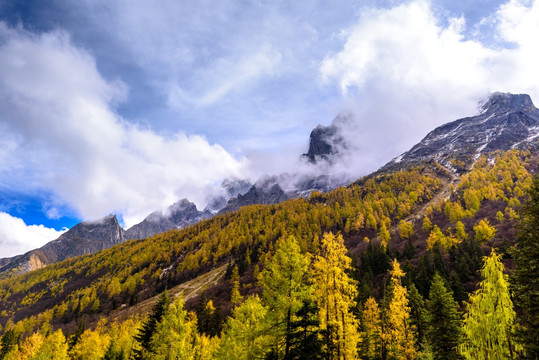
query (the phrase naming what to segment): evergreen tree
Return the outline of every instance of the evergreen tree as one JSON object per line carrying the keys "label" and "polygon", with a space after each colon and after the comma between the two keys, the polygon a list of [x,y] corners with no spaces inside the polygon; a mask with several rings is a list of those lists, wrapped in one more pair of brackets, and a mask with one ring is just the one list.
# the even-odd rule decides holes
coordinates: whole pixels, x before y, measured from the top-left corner
{"label": "evergreen tree", "polygon": [[458,311],[458,305],[454,300],[451,292],[445,287],[443,278],[436,272],[430,290],[428,303],[429,313],[429,325],[428,338],[434,354],[434,359],[439,360],[456,360],[462,358],[458,355],[457,348],[462,340],[462,331],[460,327],[460,317]]}
{"label": "evergreen tree", "polygon": [[325,233],[322,239],[320,254],[316,256],[313,264],[314,274],[316,299],[320,310],[320,319],[321,327],[324,332],[324,343],[327,359],[332,360],[350,360],[357,359],[359,336],[357,329],[357,320],[351,311],[356,305],[355,300],[357,293],[357,284],[346,272],[351,269],[351,259],[347,255],[347,250],[341,235],[336,236],[331,233]]}
{"label": "evergreen tree", "polygon": [[409,288],[408,294],[410,309],[410,322],[414,330],[416,346],[419,350],[422,350],[426,343],[426,336],[428,328],[428,314],[423,296],[419,292],[414,284],[412,283]]}
{"label": "evergreen tree", "polygon": [[392,297],[387,312],[386,319],[387,323],[386,330],[383,337],[385,342],[389,359],[404,359],[409,360],[415,358],[416,354],[414,345],[413,328],[410,322],[410,312],[409,301],[407,297],[407,289],[401,283],[401,278],[405,275],[396,259],[392,263],[391,277]]}
{"label": "evergreen tree", "polygon": [[86,322],[84,318],[82,318],[78,323],[77,328],[75,332],[69,339],[68,343],[69,349],[73,348],[80,340],[80,339],[82,335],[86,329]]}
{"label": "evergreen tree", "polygon": [[138,347],[133,350],[135,360],[140,360],[147,359],[146,354],[151,351],[151,339],[155,331],[157,324],[161,321],[169,306],[170,301],[168,296],[167,289],[160,296],[155,304],[149,317],[143,324],[137,335],[135,337],[136,342],[138,343]]}
{"label": "evergreen tree", "polygon": [[316,303],[312,301],[304,301],[301,309],[296,313],[296,317],[294,321],[292,321],[290,335],[290,352],[284,358],[284,360],[299,360],[303,359],[318,360],[322,360],[325,356],[320,338],[320,323],[318,317],[318,307]]}
{"label": "evergreen tree", "polygon": [[312,297],[313,289],[309,282],[309,260],[307,256],[302,254],[295,238],[291,236],[278,242],[273,256],[266,265],[260,276],[260,283],[263,287],[262,298],[268,309],[268,325],[274,337],[276,351],[278,358],[287,358],[291,350],[292,334],[292,324],[298,311],[302,308],[303,304]]}
{"label": "evergreen tree", "polygon": [[481,270],[482,281],[478,285],[478,289],[472,294],[470,294],[463,323],[464,341],[459,348],[462,355],[468,360],[491,360],[506,359],[512,357],[513,351],[513,345],[511,341],[511,336],[515,314],[509,292],[507,278],[503,273],[504,267],[500,260],[500,256],[493,249],[491,255],[484,258],[484,264]]}
{"label": "evergreen tree", "polygon": [[519,320],[520,329],[519,327],[518,335],[524,347],[525,355],[530,359],[539,359],[539,244],[539,174],[533,177],[533,183],[529,191],[530,197],[520,213],[520,217],[514,254],[516,267],[514,275],[511,279],[513,289],[515,297],[515,304],[518,308],[520,313]]}
{"label": "evergreen tree", "polygon": [[1,339],[0,344],[0,360],[2,360],[6,357],[9,352],[16,349],[19,341],[19,337],[16,333],[14,329],[9,329],[4,332],[4,333]]}

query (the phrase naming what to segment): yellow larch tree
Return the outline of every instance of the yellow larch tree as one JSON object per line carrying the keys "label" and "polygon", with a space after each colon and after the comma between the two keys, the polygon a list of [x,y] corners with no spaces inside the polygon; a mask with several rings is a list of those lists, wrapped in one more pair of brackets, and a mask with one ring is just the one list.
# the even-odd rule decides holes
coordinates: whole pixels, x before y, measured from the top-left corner
{"label": "yellow larch tree", "polygon": [[362,323],[362,336],[361,349],[361,358],[366,360],[377,359],[381,357],[382,339],[382,332],[380,312],[379,306],[373,297],[369,297],[364,304]]}
{"label": "yellow larch tree", "polygon": [[318,302],[321,328],[325,333],[324,343],[326,348],[327,358],[333,360],[352,360],[358,358],[358,343],[360,338],[357,329],[357,320],[352,311],[356,304],[354,299],[357,295],[357,283],[347,274],[347,270],[351,269],[351,259],[348,255],[342,236],[326,233],[323,237],[319,254],[315,257],[313,265],[313,273],[315,288],[315,294]]}
{"label": "yellow larch tree", "polygon": [[383,337],[387,350],[389,358],[398,359],[404,359],[408,360],[415,359],[416,354],[414,344],[413,330],[410,321],[410,309],[407,294],[407,290],[401,283],[401,279],[405,274],[402,270],[398,261],[396,259],[392,262],[391,281],[393,289],[393,296],[387,310],[386,319],[387,325]]}

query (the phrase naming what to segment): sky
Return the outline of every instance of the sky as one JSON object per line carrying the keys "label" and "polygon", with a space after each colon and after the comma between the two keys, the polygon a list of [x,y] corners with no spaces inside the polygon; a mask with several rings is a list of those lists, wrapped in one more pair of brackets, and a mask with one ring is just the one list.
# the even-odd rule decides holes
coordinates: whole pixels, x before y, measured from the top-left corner
{"label": "sky", "polygon": [[116,214],[126,228],[139,222],[148,214],[186,197],[202,209],[224,179],[234,177],[256,181],[260,176],[301,171],[318,171],[299,158],[307,150],[310,131],[319,124],[329,125],[338,114],[349,114],[343,128],[349,150],[329,171],[354,179],[369,173],[414,145],[439,124],[478,113],[478,104],[495,91],[526,93],[539,100],[539,49],[536,38],[539,33],[539,0],[490,1],[486,0],[331,0],[274,1],[256,0],[164,0],[157,2],[145,0],[3,0],[0,4],[0,259],[40,247],[80,221]]}

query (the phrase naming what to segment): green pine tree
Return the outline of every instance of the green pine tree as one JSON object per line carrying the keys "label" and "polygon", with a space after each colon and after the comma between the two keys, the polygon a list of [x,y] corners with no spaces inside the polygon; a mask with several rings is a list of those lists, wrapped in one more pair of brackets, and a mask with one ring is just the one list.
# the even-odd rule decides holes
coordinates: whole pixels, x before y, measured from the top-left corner
{"label": "green pine tree", "polygon": [[133,351],[135,360],[139,360],[148,359],[147,355],[151,350],[151,341],[152,337],[155,332],[158,323],[161,321],[169,306],[170,302],[167,291],[166,289],[160,296],[155,304],[149,317],[143,324],[137,335],[134,337],[138,345]]}
{"label": "green pine tree", "polygon": [[458,306],[454,299],[451,291],[446,288],[442,277],[437,272],[433,279],[430,290],[428,303],[429,315],[429,324],[428,339],[436,360],[453,360],[460,359],[457,349],[462,340],[462,331],[460,325],[460,316],[458,312]]}
{"label": "green pine tree", "polygon": [[521,211],[514,254],[516,267],[514,275],[511,279],[512,287],[515,297],[515,305],[520,310],[518,335],[523,345],[526,357],[530,359],[539,359],[539,175],[536,175],[529,193],[530,197],[528,201]]}
{"label": "green pine tree", "polygon": [[292,321],[290,332],[290,350],[287,356],[284,357],[284,360],[299,360],[303,359],[318,360],[324,359],[325,355],[322,347],[320,325],[318,317],[319,310],[317,304],[312,301],[304,301],[301,309],[296,313],[296,317],[294,321]]}
{"label": "green pine tree", "polygon": [[408,295],[409,300],[410,310],[410,322],[415,332],[415,336],[416,346],[419,350],[423,350],[423,348],[426,343],[426,337],[428,326],[428,314],[423,296],[419,292],[414,284],[410,284]]}

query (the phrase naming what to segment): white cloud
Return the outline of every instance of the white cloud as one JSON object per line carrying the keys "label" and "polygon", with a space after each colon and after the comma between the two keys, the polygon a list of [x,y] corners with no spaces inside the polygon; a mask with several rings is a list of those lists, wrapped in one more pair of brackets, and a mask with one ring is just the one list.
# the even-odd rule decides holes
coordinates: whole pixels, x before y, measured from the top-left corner
{"label": "white cloud", "polygon": [[22,219],[14,217],[4,212],[0,212],[0,258],[9,257],[27,252],[27,251],[41,247],[48,242],[57,238],[67,230],[58,231],[54,229],[44,227],[43,225],[26,225]]}
{"label": "white cloud", "polygon": [[111,212],[121,213],[128,227],[155,209],[164,207],[185,196],[200,204],[205,198],[207,189],[227,176],[238,175],[244,166],[244,161],[236,159],[218,145],[209,143],[204,137],[182,133],[160,134],[130,123],[116,114],[114,104],[125,99],[126,90],[122,83],[106,81],[98,71],[93,57],[87,52],[73,45],[65,32],[55,32],[35,35],[21,29],[13,29],[0,22],[0,125],[3,130],[0,134],[0,143],[10,145],[0,153],[0,176],[2,183],[18,191],[39,188],[50,190],[62,201],[75,208],[84,219],[100,217]]}
{"label": "white cloud", "polygon": [[327,56],[321,64],[320,71],[323,82],[337,84],[345,96],[352,100],[350,107],[356,115],[356,120],[348,125],[347,133],[351,144],[355,147],[357,159],[354,163],[357,170],[372,171],[393,157],[406,150],[436,126],[461,117],[472,115],[476,112],[477,102],[492,91],[526,92],[539,102],[539,69],[536,65],[539,59],[535,36],[538,32],[538,2],[527,8],[521,2],[513,1],[501,7],[495,15],[501,39],[514,43],[508,47],[487,45],[464,36],[466,25],[464,18],[441,19],[433,12],[431,3],[426,0],[416,0],[387,9],[368,9],[363,12],[357,24],[343,34],[345,41],[342,51]]}

